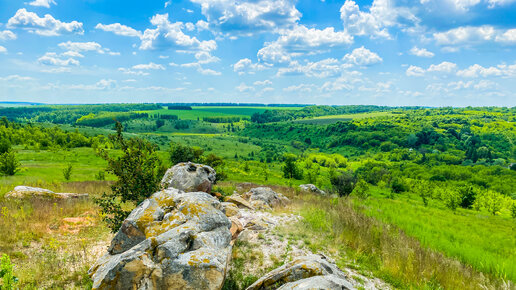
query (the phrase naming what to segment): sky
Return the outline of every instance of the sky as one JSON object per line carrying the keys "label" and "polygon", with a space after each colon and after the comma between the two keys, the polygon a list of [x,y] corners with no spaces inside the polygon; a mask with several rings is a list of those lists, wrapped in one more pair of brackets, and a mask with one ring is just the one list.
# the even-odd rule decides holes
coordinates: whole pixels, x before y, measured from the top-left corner
{"label": "sky", "polygon": [[38,102],[59,104],[141,102],[210,102],[328,104],[332,105],[365,104],[397,106],[516,106],[516,0],[422,0],[326,1],[252,0],[247,1],[217,0],[110,0],[30,0],[26,1],[0,0],[0,101]]}

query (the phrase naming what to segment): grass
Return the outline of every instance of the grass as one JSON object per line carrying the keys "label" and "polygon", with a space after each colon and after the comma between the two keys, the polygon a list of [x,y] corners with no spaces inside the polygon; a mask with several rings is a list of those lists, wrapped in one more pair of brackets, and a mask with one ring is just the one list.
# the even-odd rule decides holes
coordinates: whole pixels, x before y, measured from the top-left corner
{"label": "grass", "polygon": [[304,217],[304,221],[290,229],[289,234],[299,239],[303,239],[308,247],[315,252],[320,251],[329,253],[336,258],[339,266],[345,266],[355,268],[366,273],[370,271],[375,275],[397,288],[412,289],[500,289],[504,288],[509,289],[511,284],[490,275],[486,276],[469,265],[445,256],[437,251],[425,246],[417,240],[396,227],[387,224],[367,215],[349,199],[338,198],[334,199],[315,196],[311,194],[302,194],[296,200],[297,211]]}
{"label": "grass", "polygon": [[516,236],[514,235],[515,221],[508,217],[495,216],[470,210],[458,209],[454,212],[448,209],[433,205],[425,207],[419,199],[405,194],[401,196],[398,195],[396,199],[389,199],[376,195],[364,201],[356,201],[368,216],[374,217],[385,223],[392,224],[403,230],[407,235],[418,239],[422,245],[439,251],[464,263],[470,264],[476,269],[496,276],[505,279],[516,281]]}

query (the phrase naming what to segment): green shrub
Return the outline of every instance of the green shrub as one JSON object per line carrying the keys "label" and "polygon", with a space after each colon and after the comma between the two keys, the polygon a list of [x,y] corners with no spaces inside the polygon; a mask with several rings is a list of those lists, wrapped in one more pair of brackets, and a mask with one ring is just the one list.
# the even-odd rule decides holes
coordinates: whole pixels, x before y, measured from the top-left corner
{"label": "green shrub", "polygon": [[1,258],[0,259],[0,289],[5,290],[7,290],[16,289],[15,285],[17,284],[18,280],[14,275],[13,269],[13,265],[12,265],[9,257],[7,254],[3,254]]}
{"label": "green shrub", "polygon": [[356,182],[356,178],[353,174],[352,171],[345,171],[338,175],[331,176],[330,181],[332,185],[334,190],[341,196],[346,196],[350,194],[353,190],[355,186]]}
{"label": "green shrub", "polygon": [[0,171],[2,174],[9,175],[11,176],[16,174],[19,170],[20,163],[19,163],[13,150],[9,149],[8,151],[0,155]]}
{"label": "green shrub", "polygon": [[70,162],[67,166],[67,167],[64,168],[62,172],[63,172],[63,176],[66,181],[69,181],[71,179],[71,175],[73,170],[73,166]]}

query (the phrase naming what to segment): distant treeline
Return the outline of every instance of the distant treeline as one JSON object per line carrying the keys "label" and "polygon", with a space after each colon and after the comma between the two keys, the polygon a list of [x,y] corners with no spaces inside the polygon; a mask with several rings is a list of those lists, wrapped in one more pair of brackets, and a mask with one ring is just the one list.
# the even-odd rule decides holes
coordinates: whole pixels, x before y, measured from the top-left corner
{"label": "distant treeline", "polygon": [[177,115],[158,115],[160,114],[154,116],[158,119],[169,120],[177,120],[179,119]]}
{"label": "distant treeline", "polygon": [[239,122],[241,119],[241,117],[237,116],[210,116],[208,117],[203,117],[203,121],[211,123],[230,123]]}
{"label": "distant treeline", "polygon": [[98,116],[91,114],[82,117],[77,120],[76,123],[78,125],[94,127],[102,127],[114,124],[118,121],[121,122],[137,119],[143,118],[147,118],[150,116],[146,113],[127,113],[123,112],[121,113],[104,113]]}
{"label": "distant treeline", "polygon": [[230,107],[236,106],[247,107],[303,107],[310,106],[312,105],[302,104],[272,104],[252,103],[163,103],[158,105],[169,107],[167,106],[181,106],[179,107],[189,106],[193,107],[198,106],[207,106]]}
{"label": "distant treeline", "polygon": [[169,105],[168,108],[168,110],[192,110],[192,107],[191,106],[183,105]]}
{"label": "distant treeline", "polygon": [[299,110],[267,110],[262,113],[256,113],[251,116],[251,121],[257,123],[266,123],[293,120],[302,118],[323,116],[330,115],[336,115],[380,111],[392,110],[394,107],[363,105],[355,105],[353,106],[309,106]]}

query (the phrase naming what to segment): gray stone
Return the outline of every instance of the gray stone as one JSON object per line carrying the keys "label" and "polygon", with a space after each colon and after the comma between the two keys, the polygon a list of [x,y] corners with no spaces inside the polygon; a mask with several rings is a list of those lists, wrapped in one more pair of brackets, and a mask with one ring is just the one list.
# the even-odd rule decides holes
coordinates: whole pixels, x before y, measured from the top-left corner
{"label": "gray stone", "polygon": [[333,289],[347,290],[356,289],[348,281],[339,277],[335,275],[326,275],[322,276],[316,276],[296,281],[297,282],[290,282],[282,286],[277,290],[305,290],[322,289],[320,290]]}
{"label": "gray stone", "polygon": [[[280,267],[268,273],[253,284],[247,288],[247,290],[270,289],[276,289],[285,284],[292,282],[296,282],[305,279],[317,276],[322,276],[333,275],[332,278],[338,278],[345,281],[347,278],[344,272],[343,272],[334,264],[327,260],[326,256],[320,255],[311,255],[309,256],[297,258],[291,262]],[[307,288],[293,288],[296,289],[309,289]],[[352,286],[348,282],[348,286]]]}
{"label": "gray stone", "polygon": [[12,191],[8,192],[5,196],[7,198],[29,198],[33,197],[37,198],[58,199],[86,198],[88,197],[88,194],[68,193],[56,193],[50,190],[41,188],[25,186],[16,186]]}
{"label": "gray stone", "polygon": [[278,193],[267,187],[258,187],[252,189],[248,192],[244,194],[244,197],[249,200],[250,204],[255,208],[260,209],[271,209],[278,206],[284,206],[289,203],[289,199],[284,196],[280,193]]}
{"label": "gray stone", "polygon": [[326,195],[326,192],[320,189],[314,185],[312,184],[304,184],[299,186],[301,191],[306,192],[314,193],[317,194],[322,195]]}
{"label": "gray stone", "polygon": [[205,192],[186,192],[170,188],[156,193],[133,210],[113,239],[108,253],[101,257],[89,271],[93,281],[93,289],[220,289],[223,284],[231,251],[231,223],[221,210],[220,202]]}
{"label": "gray stone", "polygon": [[206,165],[198,164],[189,162],[185,163],[180,163],[167,170],[161,182],[163,188],[175,188],[187,192],[198,192],[200,191],[210,193],[212,186],[216,179],[216,173],[214,169]]}

